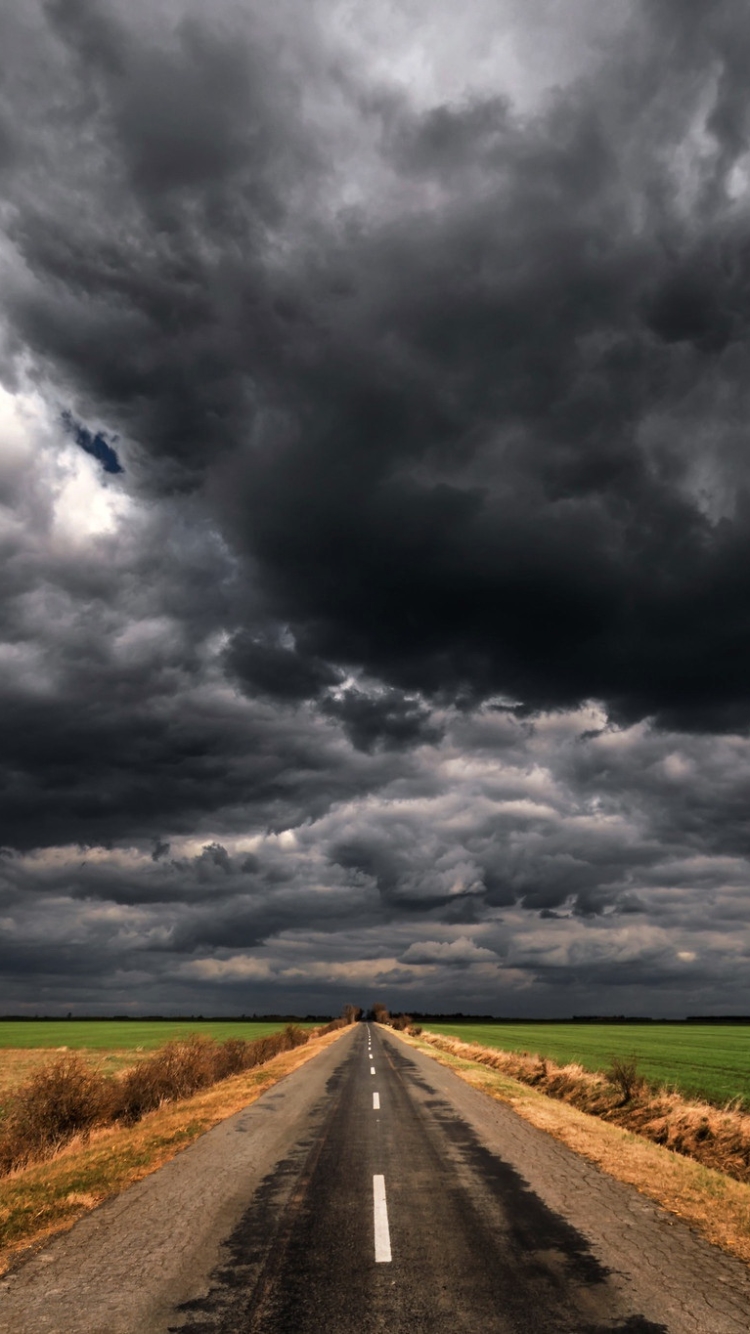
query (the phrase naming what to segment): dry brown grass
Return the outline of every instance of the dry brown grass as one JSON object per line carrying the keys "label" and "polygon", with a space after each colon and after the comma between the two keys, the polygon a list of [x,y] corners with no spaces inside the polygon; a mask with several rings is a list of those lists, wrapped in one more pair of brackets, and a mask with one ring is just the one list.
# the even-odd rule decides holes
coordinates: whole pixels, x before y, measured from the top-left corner
{"label": "dry brown grass", "polygon": [[[27,1080],[7,1095],[0,1119],[0,1174],[4,1174],[35,1161],[43,1161],[76,1136],[86,1138],[96,1126],[105,1126],[117,1121],[131,1125],[166,1102],[181,1100],[236,1073],[262,1065],[281,1052],[305,1045],[317,1030],[307,1031],[293,1023],[256,1040],[231,1039],[223,1043],[205,1035],[191,1034],[170,1041],[121,1073],[120,1077],[109,1077],[79,1052],[60,1049],[58,1054],[34,1070]],[[341,1027],[344,1021],[335,1021],[329,1028]]]}
{"label": "dry brown grass", "polygon": [[[0,1048],[0,1107],[7,1102],[8,1096],[32,1077],[37,1070],[64,1054],[67,1049],[53,1048]],[[130,1048],[106,1050],[82,1050],[78,1053],[90,1068],[106,1076],[116,1074],[148,1057],[152,1053]]]}
{"label": "dry brown grass", "polygon": [[[487,1061],[484,1056],[502,1058],[503,1053],[428,1034],[416,1039],[401,1033],[400,1037],[446,1065],[467,1082],[512,1107],[522,1117],[594,1163],[614,1178],[630,1185],[672,1213],[692,1224],[710,1241],[750,1264],[750,1185],[746,1179],[736,1180],[725,1172],[686,1155],[686,1142],[706,1143],[701,1127],[712,1117],[734,1119],[738,1113],[686,1102],[668,1093],[661,1104],[676,1135],[686,1116],[691,1130],[682,1134],[680,1152],[671,1152],[654,1134],[649,1138],[573,1105],[574,1096],[582,1087],[582,1075],[597,1081],[596,1088],[604,1095],[607,1081],[601,1076],[589,1076],[578,1067],[554,1067],[549,1061],[547,1077],[559,1093],[550,1097],[537,1057],[513,1057],[526,1073],[537,1076],[534,1081],[515,1078],[499,1059]],[[609,1100],[621,1101],[610,1087]]]}
{"label": "dry brown grass", "polygon": [[627,1070],[615,1070],[608,1075],[592,1073],[577,1064],[558,1065],[554,1061],[525,1053],[510,1053],[430,1033],[424,1039],[432,1047],[493,1068],[558,1100],[620,1126],[675,1152],[692,1158],[741,1182],[750,1182],[750,1115],[733,1107],[718,1108],[706,1102],[687,1099],[678,1093],[665,1090],[652,1091],[639,1076],[633,1062]]}
{"label": "dry brown grass", "polygon": [[105,1080],[83,1060],[77,1052],[61,1054],[37,1069],[11,1097],[7,1114],[0,1126],[0,1172],[5,1173],[32,1160],[38,1160],[51,1156],[60,1146],[77,1136],[87,1138],[95,1124],[112,1120],[110,1090],[115,1089],[115,1083]]}
{"label": "dry brown grass", "polygon": [[84,1213],[161,1167],[214,1125],[254,1102],[262,1093],[338,1038],[343,1030],[335,1029],[312,1039],[305,1045],[286,1051],[260,1066],[229,1077],[181,1102],[166,1103],[131,1126],[93,1129],[86,1144],[80,1138],[64,1146],[48,1161],[17,1170],[0,1181],[0,1273],[4,1273],[19,1256],[35,1250],[53,1234],[70,1228]]}

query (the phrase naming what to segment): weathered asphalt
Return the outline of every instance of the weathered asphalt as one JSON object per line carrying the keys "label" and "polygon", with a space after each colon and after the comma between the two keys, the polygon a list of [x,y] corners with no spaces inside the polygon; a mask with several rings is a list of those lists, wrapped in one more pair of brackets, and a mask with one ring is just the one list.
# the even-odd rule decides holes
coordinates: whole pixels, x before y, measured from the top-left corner
{"label": "weathered asphalt", "polygon": [[[723,1255],[628,1187],[623,1186],[383,1029],[361,1024],[236,1117],[216,1128],[167,1167],[88,1217],[9,1278],[0,1297],[0,1331],[20,1334],[168,1334],[376,1334],[469,1334],[746,1334],[750,1327],[750,1277],[745,1266]],[[384,1179],[392,1259],[376,1263],[374,1246],[373,1177]]]}

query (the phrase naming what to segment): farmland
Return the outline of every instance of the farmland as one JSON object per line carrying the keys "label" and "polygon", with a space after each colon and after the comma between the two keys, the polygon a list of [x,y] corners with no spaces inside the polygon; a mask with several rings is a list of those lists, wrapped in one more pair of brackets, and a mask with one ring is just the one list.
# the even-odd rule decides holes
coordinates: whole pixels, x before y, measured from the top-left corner
{"label": "farmland", "polygon": [[700,1097],[720,1106],[739,1096],[746,1107],[750,1107],[750,1025],[586,1023],[557,1024],[529,1023],[477,1023],[439,1024],[426,1021],[425,1029],[467,1041],[512,1052],[527,1052],[549,1058],[560,1063],[577,1062],[589,1071],[606,1071],[614,1055],[637,1056],[639,1072],[654,1086],[666,1086],[690,1097]]}
{"label": "farmland", "polygon": [[[232,1037],[252,1041],[285,1027],[285,1021],[179,1020],[110,1020],[45,1019],[41,1020],[0,1020],[0,1048],[36,1048],[82,1050],[119,1050],[126,1049],[153,1050],[171,1039],[197,1033],[222,1041]],[[307,1028],[314,1025],[301,1022],[300,1027]]]}
{"label": "farmland", "polygon": [[[103,1020],[0,1020],[0,1102],[10,1090],[21,1084],[53,1055],[63,1050],[80,1051],[87,1061],[103,1074],[110,1075],[136,1063],[168,1041],[196,1033],[222,1041],[232,1037],[250,1041],[269,1035],[284,1027],[283,1021]],[[300,1024],[305,1029],[311,1024]]]}

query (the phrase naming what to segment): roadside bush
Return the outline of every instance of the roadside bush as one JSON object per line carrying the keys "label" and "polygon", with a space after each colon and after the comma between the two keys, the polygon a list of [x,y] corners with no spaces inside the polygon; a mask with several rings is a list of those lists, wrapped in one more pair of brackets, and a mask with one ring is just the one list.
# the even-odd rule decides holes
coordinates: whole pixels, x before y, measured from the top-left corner
{"label": "roadside bush", "polygon": [[221,1043],[216,1053],[215,1072],[217,1081],[239,1073],[248,1067],[248,1060],[249,1048],[253,1045],[242,1039],[232,1038]]}
{"label": "roadside bush", "polygon": [[630,1102],[635,1093],[643,1087],[644,1081],[638,1070],[637,1059],[635,1055],[627,1056],[614,1055],[611,1059],[611,1066],[607,1074],[608,1079],[619,1091],[622,1097],[623,1104]]}
{"label": "roadside bush", "polygon": [[181,1100],[228,1077],[263,1064],[278,1054],[306,1044],[311,1036],[347,1025],[344,1017],[319,1030],[307,1031],[292,1023],[283,1030],[249,1042],[235,1037],[222,1043],[198,1034],[169,1042],[116,1078],[104,1078],[74,1052],[47,1062],[16,1092],[0,1118],[0,1174],[48,1157],[78,1135],[86,1139],[93,1128],[119,1122],[130,1126],[164,1103]]}
{"label": "roadside bush", "polygon": [[292,1023],[286,1026],[283,1035],[287,1044],[286,1049],[293,1049],[306,1043],[308,1039],[307,1033],[299,1026]]}
{"label": "roadside bush", "polygon": [[184,1098],[217,1081],[221,1076],[218,1070],[220,1059],[219,1045],[210,1039],[196,1035],[185,1039],[172,1041],[126,1072],[116,1084],[111,1118],[133,1124],[148,1112],[156,1109],[164,1102]]}
{"label": "roadside bush", "polygon": [[348,1026],[349,1022],[344,1016],[332,1020],[325,1024],[317,1030],[318,1034],[323,1035],[333,1031],[335,1031]]}
{"label": "roadside bush", "polygon": [[411,1016],[405,1014],[401,1014],[390,1018],[390,1026],[397,1031],[406,1031],[413,1023]]}
{"label": "roadside bush", "polygon": [[6,1172],[31,1160],[43,1160],[76,1136],[87,1138],[91,1130],[107,1113],[109,1082],[95,1071],[75,1052],[52,1060],[36,1071],[29,1081],[17,1090],[10,1103],[0,1129],[0,1170]]}

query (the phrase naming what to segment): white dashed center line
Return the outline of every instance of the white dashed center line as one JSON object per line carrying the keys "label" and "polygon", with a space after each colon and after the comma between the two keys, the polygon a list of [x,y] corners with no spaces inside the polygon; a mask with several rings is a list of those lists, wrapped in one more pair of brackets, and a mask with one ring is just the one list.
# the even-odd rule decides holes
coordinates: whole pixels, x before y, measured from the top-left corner
{"label": "white dashed center line", "polygon": [[380,1110],[380,1101],[378,1092],[373,1092],[373,1110]]}
{"label": "white dashed center line", "polygon": [[375,1263],[391,1262],[392,1258],[390,1240],[386,1199],[384,1177],[376,1174],[373,1178]]}
{"label": "white dashed center line", "polygon": [[375,1075],[376,1071],[374,1066],[371,1066],[370,1071],[371,1075]]}

